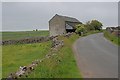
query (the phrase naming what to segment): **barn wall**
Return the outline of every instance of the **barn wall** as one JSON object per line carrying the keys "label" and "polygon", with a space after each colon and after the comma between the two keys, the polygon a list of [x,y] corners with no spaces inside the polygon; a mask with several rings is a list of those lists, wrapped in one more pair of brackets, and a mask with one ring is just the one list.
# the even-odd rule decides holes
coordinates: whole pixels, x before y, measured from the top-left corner
{"label": "barn wall", "polygon": [[65,22],[58,16],[56,16],[52,18],[49,22],[49,26],[50,36],[54,36],[66,33],[65,26]]}

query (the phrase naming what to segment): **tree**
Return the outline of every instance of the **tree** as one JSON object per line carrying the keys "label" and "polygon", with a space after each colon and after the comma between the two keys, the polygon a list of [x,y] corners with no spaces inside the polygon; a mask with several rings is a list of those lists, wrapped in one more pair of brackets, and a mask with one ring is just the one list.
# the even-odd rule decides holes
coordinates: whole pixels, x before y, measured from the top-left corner
{"label": "tree", "polygon": [[102,24],[102,23],[97,20],[94,20],[86,22],[86,24],[80,24],[76,25],[76,31],[75,32],[80,35],[83,33],[83,34],[89,31],[94,30],[101,30],[103,25]]}
{"label": "tree", "polygon": [[87,21],[89,22],[86,22],[86,27],[87,31],[95,30],[94,26],[91,25],[91,21]]}
{"label": "tree", "polygon": [[85,28],[85,24],[80,24],[76,25],[76,31],[75,32],[80,35],[83,33],[85,33],[86,29]]}
{"label": "tree", "polygon": [[38,31],[38,29],[35,30]]}
{"label": "tree", "polygon": [[97,20],[92,20],[90,24],[90,25],[94,27],[95,30],[101,30],[103,25],[102,24],[102,23]]}

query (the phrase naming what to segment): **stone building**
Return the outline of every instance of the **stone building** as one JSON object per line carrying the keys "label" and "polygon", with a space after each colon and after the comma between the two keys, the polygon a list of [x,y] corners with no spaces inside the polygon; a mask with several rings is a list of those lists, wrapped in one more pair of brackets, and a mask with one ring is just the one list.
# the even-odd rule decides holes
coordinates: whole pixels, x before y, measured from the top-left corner
{"label": "stone building", "polygon": [[75,26],[78,24],[83,24],[75,18],[64,16],[63,16],[56,14],[53,18],[49,20],[49,28],[50,36],[62,35],[69,32],[75,32]]}
{"label": "stone building", "polygon": [[120,26],[116,27],[108,27],[107,26],[106,31],[116,36],[120,37]]}

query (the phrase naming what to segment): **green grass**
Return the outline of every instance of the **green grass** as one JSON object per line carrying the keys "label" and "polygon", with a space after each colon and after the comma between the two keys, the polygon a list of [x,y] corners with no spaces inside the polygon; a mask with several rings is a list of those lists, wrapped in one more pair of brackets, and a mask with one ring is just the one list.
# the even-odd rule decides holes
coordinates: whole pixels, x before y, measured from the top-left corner
{"label": "green grass", "polygon": [[[66,38],[62,36],[61,36],[58,38],[64,40],[64,47],[62,47],[58,52],[52,52],[57,54],[57,55],[51,58],[47,59],[45,59],[42,63],[38,65],[35,69],[28,77],[29,78],[81,78],[81,76],[75,60],[75,58],[72,49],[72,45],[75,40],[79,38],[79,36],[74,34],[70,38]],[[44,57],[50,50],[51,42],[43,42],[45,43],[28,44],[11,45],[2,46],[3,50],[2,55],[3,53],[3,66],[2,64],[3,69],[3,73],[2,77],[5,78],[10,72],[14,72],[19,69],[19,66],[25,65],[29,65],[33,61],[36,59],[40,59]],[[59,60],[60,60],[60,62],[56,61]]]}
{"label": "green grass", "polygon": [[[57,55],[52,57],[52,58],[47,59],[39,65],[38,66],[35,70],[36,71],[34,71],[30,74],[29,78],[81,78],[81,76],[79,70],[77,66],[73,52],[71,48],[73,43],[78,37],[79,36],[75,35],[71,36],[70,38],[58,37],[63,40],[64,40],[64,47],[63,47],[57,52],[53,52],[57,54]],[[56,61],[58,60],[62,61],[60,62]]]}
{"label": "green grass", "polygon": [[2,46],[0,46],[0,80],[2,77]]}
{"label": "green grass", "polygon": [[104,34],[105,38],[106,38],[115,44],[119,46],[120,46],[120,37],[118,37],[114,35],[109,33],[110,32],[104,31]]}
{"label": "green grass", "polygon": [[97,33],[103,32],[103,30],[99,31],[100,30],[93,30],[95,31],[90,31],[82,35],[85,36]]}
{"label": "green grass", "polygon": [[20,66],[24,66],[29,64],[36,59],[42,58],[46,54],[49,52],[51,44],[50,40],[49,42],[40,43],[30,44],[26,44],[12,45],[2,46],[2,76],[3,78],[7,77],[9,73],[14,72],[18,70]]}
{"label": "green grass", "polygon": [[[43,60],[45,61],[43,62],[37,66],[33,72],[27,77],[32,78],[80,78],[82,77],[77,66],[74,55],[72,49],[72,45],[75,41],[75,40],[79,38],[79,36],[75,34],[74,33],[71,37],[67,38],[63,37],[64,36],[59,36],[59,39],[64,40],[64,47],[63,47],[57,52],[53,52],[57,54],[57,55],[51,58]],[[44,57],[50,50],[51,44],[50,40],[49,42],[40,43],[30,44],[26,44],[10,45],[2,46],[2,65],[3,69],[2,72],[2,76],[3,78],[7,77],[9,73],[14,72],[19,69],[19,66],[29,65],[33,61],[36,59],[40,59]],[[46,36],[48,35],[48,31],[44,32],[39,32],[40,31],[36,32],[3,32],[3,40],[15,39],[19,39],[28,37],[39,36]],[[96,33],[98,33],[98,31],[92,31],[88,33],[84,35],[84,36]],[[60,62],[56,61],[59,60],[60,60]]]}
{"label": "green grass", "polygon": [[49,31],[20,31],[16,32],[1,32],[0,33],[2,33],[2,40],[13,40],[26,38],[33,37],[46,36],[50,35],[49,34]]}
{"label": "green grass", "polygon": [[[53,52],[57,54],[57,55],[51,58],[43,60],[45,61],[43,62],[37,66],[33,72],[27,77],[30,78],[82,78],[82,77],[77,66],[74,55],[72,49],[72,45],[75,41],[75,40],[79,38],[79,36],[75,34],[74,33],[71,37],[67,38],[63,37],[64,36],[59,36],[59,39],[64,40],[64,46],[57,52]],[[2,59],[3,57],[2,64],[3,69],[2,76],[3,78],[7,77],[9,73],[14,72],[19,69],[19,66],[29,65],[33,61],[36,59],[40,59],[44,57],[50,50],[51,44],[50,40],[49,42],[40,43],[30,44],[26,44],[10,45],[2,46]],[[21,36],[22,32],[10,32],[10,35],[9,32],[6,32],[3,34],[4,40],[13,39],[18,39],[23,38],[28,36],[32,37],[33,36],[38,36],[43,34],[44,36],[47,36],[48,34],[47,30],[44,34],[40,32],[42,34],[39,34],[39,30],[38,32],[23,32],[23,36],[22,34]],[[94,31],[93,33],[92,31],[88,33],[83,36],[88,35],[96,33],[98,33],[98,31]],[[59,60],[60,60],[60,62],[56,61]],[[16,36],[14,35],[17,34]],[[27,35],[30,34],[32,35]],[[6,36],[7,35],[9,36]]]}

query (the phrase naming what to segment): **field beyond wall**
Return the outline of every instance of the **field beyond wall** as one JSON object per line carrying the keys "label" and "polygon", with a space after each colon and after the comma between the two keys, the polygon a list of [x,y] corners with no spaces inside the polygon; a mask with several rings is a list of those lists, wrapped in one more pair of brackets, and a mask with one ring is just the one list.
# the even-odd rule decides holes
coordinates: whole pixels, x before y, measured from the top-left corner
{"label": "field beyond wall", "polygon": [[17,40],[26,38],[37,37],[45,36],[49,36],[49,31],[45,30],[47,31],[24,31],[12,32],[0,32],[0,35],[2,33],[2,40]]}

